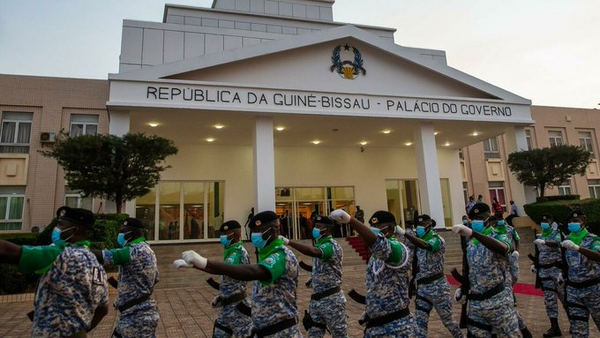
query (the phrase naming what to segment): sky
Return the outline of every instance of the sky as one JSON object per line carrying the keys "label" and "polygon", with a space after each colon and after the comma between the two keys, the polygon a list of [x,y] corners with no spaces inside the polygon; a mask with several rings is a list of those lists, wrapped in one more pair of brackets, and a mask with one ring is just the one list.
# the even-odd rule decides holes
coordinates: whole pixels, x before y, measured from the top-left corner
{"label": "sky", "polygon": [[[589,108],[600,108],[600,1],[596,0],[337,0],[334,6],[334,21],[396,28],[395,42],[402,46],[444,50],[450,66],[528,99],[535,105]],[[0,74],[9,74],[106,79],[109,73],[117,73],[123,19],[162,22],[165,3],[210,7],[213,0],[0,0]]]}

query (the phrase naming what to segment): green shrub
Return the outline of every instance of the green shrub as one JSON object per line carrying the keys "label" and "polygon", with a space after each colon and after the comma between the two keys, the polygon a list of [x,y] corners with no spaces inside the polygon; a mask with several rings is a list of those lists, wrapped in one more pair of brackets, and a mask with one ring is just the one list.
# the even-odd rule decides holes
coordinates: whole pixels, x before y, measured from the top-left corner
{"label": "green shrub", "polygon": [[547,213],[552,214],[557,222],[563,224],[567,222],[567,218],[571,211],[577,209],[581,210],[586,214],[589,231],[600,236],[600,199],[591,199],[579,200],[569,200],[553,201],[549,202],[528,204],[524,206],[525,211],[529,217],[537,223],[540,222],[542,214]]}
{"label": "green shrub", "polygon": [[[34,274],[26,274],[18,271],[16,266],[7,264],[0,264],[0,285],[0,294],[10,294],[15,293],[30,292],[34,291],[35,286],[38,276]],[[37,245],[38,234],[32,233],[7,233],[5,234],[0,234],[0,240],[5,240],[21,246],[26,245]]]}
{"label": "green shrub", "polygon": [[550,196],[538,197],[536,199],[536,203],[541,203],[554,201],[565,200],[580,200],[580,195],[558,195],[554,196]]}
{"label": "green shrub", "polygon": [[35,233],[3,233],[5,234],[0,234],[0,240],[6,240],[18,245],[36,245],[38,238],[39,234]]}

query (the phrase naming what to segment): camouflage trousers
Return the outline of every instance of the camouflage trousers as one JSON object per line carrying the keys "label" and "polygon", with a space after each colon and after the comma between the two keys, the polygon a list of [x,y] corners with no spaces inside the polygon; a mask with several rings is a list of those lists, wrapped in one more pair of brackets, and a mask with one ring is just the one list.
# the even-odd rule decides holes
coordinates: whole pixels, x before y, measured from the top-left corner
{"label": "camouflage trousers", "polygon": [[[310,305],[310,314],[314,322],[326,325],[332,337],[339,337],[341,338],[348,337],[347,330],[346,299],[342,291],[319,300],[311,300]],[[325,329],[316,327],[312,327],[308,332],[308,338],[320,338],[325,336]]]}
{"label": "camouflage trousers", "polygon": [[372,327],[365,330],[364,334],[364,338],[411,338],[415,337],[414,320],[412,314],[410,314],[403,318],[393,321],[382,326]]}
{"label": "camouflage trousers", "polygon": [[541,281],[545,307],[549,318],[558,318],[558,299],[562,303],[564,299],[565,288],[564,284],[560,285],[558,284],[557,277],[561,270],[555,267],[547,269],[540,269],[539,274]]}
{"label": "camouflage trousers", "polygon": [[231,338],[229,337],[244,338],[249,337],[252,331],[252,318],[241,313],[235,308],[239,303],[234,303],[222,307],[217,317],[216,322],[220,325],[230,329],[232,333],[227,332],[215,325],[213,331],[213,337],[216,338]]}
{"label": "camouflage trousers", "polygon": [[589,318],[590,314],[598,329],[600,330],[600,283],[592,286],[580,289],[570,286],[566,286],[567,310],[570,326],[570,332],[573,338],[585,338],[589,337]]}
{"label": "camouflage trousers", "polygon": [[155,337],[155,332],[159,319],[159,315],[155,301],[152,299],[134,306],[120,313],[116,327],[113,333],[113,337],[124,338],[132,337],[149,338]]}
{"label": "camouflage trousers", "polygon": [[509,260],[509,266],[508,264],[509,271],[512,281],[513,284],[516,283],[520,276],[519,264],[518,257],[515,256],[511,254],[509,257],[508,262]]}
{"label": "camouflage trousers", "polygon": [[521,334],[519,330],[517,317],[516,315],[512,293],[510,288],[505,288],[503,291],[490,298],[481,301],[475,300],[469,300],[468,316],[469,320],[468,327],[469,337],[483,338],[492,337],[492,331],[499,338],[520,338]]}
{"label": "camouflage trousers", "polygon": [[426,338],[428,333],[428,323],[431,310],[435,308],[444,325],[450,332],[453,338],[464,337],[457,323],[452,317],[452,303],[449,284],[446,278],[441,278],[429,284],[418,285],[417,295],[415,300],[416,306],[416,337],[422,338]]}
{"label": "camouflage trousers", "polygon": [[283,330],[277,333],[272,335],[266,336],[266,338],[303,338],[303,337],[298,326],[296,324],[296,326]]}

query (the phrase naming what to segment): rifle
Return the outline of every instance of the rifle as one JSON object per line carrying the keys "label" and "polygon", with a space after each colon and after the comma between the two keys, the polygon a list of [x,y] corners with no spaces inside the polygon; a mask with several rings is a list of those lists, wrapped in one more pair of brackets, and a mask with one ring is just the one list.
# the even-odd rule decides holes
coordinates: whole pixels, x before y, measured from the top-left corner
{"label": "rifle", "polygon": [[561,242],[559,245],[560,246],[562,262],[561,267],[561,271],[565,284],[564,299],[563,304],[566,312],[568,315],[568,309],[567,294],[566,285],[568,285],[569,268],[568,265],[566,257],[566,248],[563,247],[562,244],[566,237],[563,232],[559,230]]}
{"label": "rifle", "polygon": [[467,239],[461,236],[461,248],[463,253],[462,260],[462,275],[458,272],[456,268],[453,268],[451,272],[454,278],[461,283],[462,297],[466,297],[466,300],[464,304],[462,304],[459,328],[467,328],[468,317],[467,315],[468,299],[467,297],[469,292],[470,287],[469,278],[469,267],[467,259]]}
{"label": "rifle", "polygon": [[[538,289],[542,287],[542,285],[541,280],[539,274],[540,267],[539,260],[539,249],[537,245],[534,245],[535,249],[535,256],[532,256],[530,252],[527,257],[532,261],[536,269],[536,271],[535,288]],[[534,231],[534,236],[536,233],[534,229]]]}
{"label": "rifle", "polygon": [[206,281],[210,286],[216,290],[220,290],[220,283],[216,281],[211,277],[206,280]]}
{"label": "rifle", "polygon": [[416,281],[416,277],[419,270],[418,265],[417,249],[415,245],[413,252],[412,267],[412,278],[411,278],[409,283],[408,294],[409,298],[411,298],[416,295],[417,290]]}

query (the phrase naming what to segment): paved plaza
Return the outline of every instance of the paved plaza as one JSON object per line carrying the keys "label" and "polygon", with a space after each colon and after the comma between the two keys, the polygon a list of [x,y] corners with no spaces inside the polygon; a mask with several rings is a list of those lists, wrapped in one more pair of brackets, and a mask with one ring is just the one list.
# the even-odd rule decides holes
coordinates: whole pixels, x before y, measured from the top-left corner
{"label": "paved plaza", "polygon": [[[158,289],[155,293],[159,308],[161,317],[157,332],[157,337],[211,337],[213,321],[216,316],[216,310],[209,305],[217,292],[205,282],[209,275],[195,270],[189,270],[185,273],[198,275],[198,283],[185,288],[169,289]],[[31,324],[25,314],[33,309],[32,300],[0,303],[0,337],[29,337]],[[550,326],[544,308],[542,296],[517,295],[518,301],[518,309],[524,317],[535,337],[541,337],[543,332]],[[363,306],[356,303],[352,300],[348,299],[347,307],[350,337],[362,337],[362,329],[356,322],[363,310]],[[100,325],[88,336],[93,337],[109,337],[115,324],[116,316],[116,311],[111,309]],[[365,290],[363,273],[356,271],[350,271],[345,274],[344,290],[348,291],[353,288],[364,294]],[[308,308],[311,290],[304,287],[304,282],[308,276],[307,271],[302,271],[298,291],[298,299],[299,313],[303,314],[304,310]],[[443,326],[436,313],[432,310],[429,333],[431,337],[448,337],[449,333]],[[560,322],[565,337],[570,337],[566,333],[568,329],[565,314],[561,311]],[[454,302],[454,316],[458,320],[460,313],[460,307]],[[591,331],[591,337],[600,337],[598,330],[594,327]],[[114,293],[111,293],[111,304],[114,299]]]}

